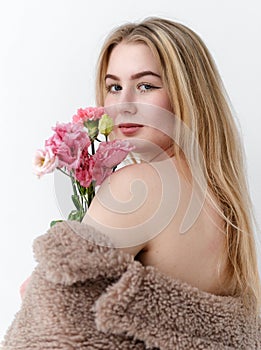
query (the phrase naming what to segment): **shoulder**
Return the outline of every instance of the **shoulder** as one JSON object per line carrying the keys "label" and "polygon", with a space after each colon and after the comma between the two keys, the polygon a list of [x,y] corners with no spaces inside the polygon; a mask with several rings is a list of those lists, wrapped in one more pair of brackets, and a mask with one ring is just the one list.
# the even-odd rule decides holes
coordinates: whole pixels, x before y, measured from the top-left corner
{"label": "shoulder", "polygon": [[169,158],[164,160],[155,162],[134,164],[123,167],[114,173],[104,182],[99,191],[99,195],[103,195],[103,191],[105,191],[109,188],[112,193],[120,198],[125,199],[131,194],[142,196],[146,190],[147,199],[147,204],[149,204],[149,200],[154,198],[159,200],[163,195],[166,195],[166,188],[168,193],[173,188],[176,190],[181,183],[186,182],[174,158]]}
{"label": "shoulder", "polygon": [[100,191],[109,186],[112,191],[120,196],[126,196],[127,192],[132,192],[137,189],[141,189],[142,185],[149,187],[153,185],[154,188],[160,184],[160,180],[159,175],[154,165],[149,163],[142,163],[138,164],[134,164],[126,166],[113,173],[103,185],[100,189]]}
{"label": "shoulder", "polygon": [[157,210],[161,191],[161,180],[155,168],[151,164],[144,163],[140,164],[135,164],[126,166],[118,170],[106,179],[100,187],[89,208],[82,222],[90,224],[109,236],[117,247],[123,248],[126,251],[135,255],[145,248],[148,240],[145,233],[148,229],[143,229],[144,235],[140,233],[144,224],[153,214]]}
{"label": "shoulder", "polygon": [[123,167],[118,170],[116,170],[109,178],[108,176],[108,180],[111,184],[114,181],[118,181],[118,179],[125,179],[133,181],[137,175],[140,178],[146,178],[148,174],[152,175],[156,175],[155,168],[153,164],[154,163],[136,163],[134,164],[128,165]]}
{"label": "shoulder", "polygon": [[[136,164],[126,166],[120,169],[107,178],[100,187],[90,208],[90,212],[94,210],[94,206],[101,205],[108,210],[111,209],[111,213],[120,213],[123,215],[128,215],[136,213],[145,206],[146,206],[148,210],[149,200],[156,196],[160,188],[161,182],[162,180],[153,165],[146,163]],[[117,201],[119,205],[115,205]],[[133,206],[135,202],[137,206]]]}

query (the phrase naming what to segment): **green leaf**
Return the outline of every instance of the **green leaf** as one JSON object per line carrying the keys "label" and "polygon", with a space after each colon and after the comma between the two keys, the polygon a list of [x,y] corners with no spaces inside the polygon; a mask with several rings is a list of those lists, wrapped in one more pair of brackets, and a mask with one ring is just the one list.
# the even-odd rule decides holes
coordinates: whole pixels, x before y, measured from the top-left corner
{"label": "green leaf", "polygon": [[53,220],[52,222],[51,220],[50,227],[53,227],[56,223],[65,221],[63,220]]}
{"label": "green leaf", "polygon": [[74,210],[70,212],[68,216],[68,220],[75,220],[75,219],[77,216],[78,211],[76,210]]}
{"label": "green leaf", "polygon": [[82,211],[73,210],[73,212],[72,210],[68,217],[68,220],[79,221],[80,223],[83,217],[83,215]]}
{"label": "green leaf", "polygon": [[87,191],[87,188],[83,186],[77,181],[76,184],[77,182],[77,187],[80,194],[82,196],[86,195]]}
{"label": "green leaf", "polygon": [[75,206],[78,211],[82,209],[81,206],[81,205],[78,195],[74,194],[71,196],[73,202]]}

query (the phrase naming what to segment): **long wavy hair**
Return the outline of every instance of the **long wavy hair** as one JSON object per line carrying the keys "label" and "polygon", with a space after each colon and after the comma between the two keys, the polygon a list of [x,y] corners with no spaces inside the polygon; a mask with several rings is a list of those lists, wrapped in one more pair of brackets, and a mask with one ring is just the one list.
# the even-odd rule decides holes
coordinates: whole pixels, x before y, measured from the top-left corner
{"label": "long wavy hair", "polygon": [[184,25],[163,18],[148,18],[139,23],[128,23],[117,28],[107,37],[101,51],[97,67],[96,90],[96,104],[103,106],[106,92],[104,83],[110,55],[114,47],[123,41],[127,43],[144,43],[151,49],[161,68],[162,81],[168,92],[170,101],[174,114],[192,130],[195,136],[195,140],[185,140],[183,135],[176,146],[175,153],[179,158],[182,143],[184,148],[186,143],[191,151],[190,156],[192,161],[198,159],[198,155],[193,153],[197,148],[192,146],[194,141],[198,143],[204,159],[204,174],[209,191],[215,199],[217,209],[224,220],[225,224],[226,243],[224,253],[224,257],[228,263],[225,283],[227,291],[233,296],[241,296],[245,305],[253,307],[258,315],[260,311],[261,301],[261,290],[257,259],[257,253],[254,234],[254,219],[244,163],[244,152],[239,131],[234,119],[229,100],[214,61],[205,45],[197,34]]}

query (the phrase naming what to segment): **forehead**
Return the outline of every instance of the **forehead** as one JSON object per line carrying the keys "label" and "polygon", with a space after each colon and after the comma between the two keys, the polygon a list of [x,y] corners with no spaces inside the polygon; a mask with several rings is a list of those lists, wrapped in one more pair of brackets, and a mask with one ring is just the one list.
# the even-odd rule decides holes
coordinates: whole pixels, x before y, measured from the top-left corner
{"label": "forehead", "polygon": [[160,75],[160,68],[156,59],[153,54],[151,50],[146,44],[140,43],[121,43],[116,46],[113,49],[110,56],[107,69],[107,73],[119,75],[120,73],[129,75],[134,74],[141,71],[150,70]]}

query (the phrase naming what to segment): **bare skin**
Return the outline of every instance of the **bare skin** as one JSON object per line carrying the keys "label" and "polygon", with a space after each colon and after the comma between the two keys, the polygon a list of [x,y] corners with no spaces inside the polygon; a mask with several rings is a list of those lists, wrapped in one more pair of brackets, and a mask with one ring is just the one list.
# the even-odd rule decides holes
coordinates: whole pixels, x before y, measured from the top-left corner
{"label": "bare skin", "polygon": [[[149,220],[159,208],[162,189],[161,179],[151,164],[138,164],[125,167],[117,171],[101,187],[98,194],[93,201],[83,221],[94,226],[110,237],[116,246],[126,252],[134,255],[142,264],[156,267],[165,274],[188,283],[204,291],[216,294],[226,294],[221,290],[222,284],[222,279],[225,273],[225,263],[220,264],[220,259],[224,251],[225,236],[222,232],[223,221],[208,200],[205,201],[196,221],[185,234],[180,234],[180,226],[190,199],[191,191],[191,185],[180,175],[180,197],[177,210],[173,209],[173,217],[168,224],[163,226],[161,230],[155,237],[134,246],[129,246],[129,233],[123,229],[140,225],[146,220],[148,224],[144,233],[144,241],[147,233],[152,233],[155,228],[154,224],[150,225]],[[133,181],[139,179],[147,188],[146,200],[134,211],[130,213],[121,213],[110,210],[105,194],[109,188],[112,197],[122,203],[133,200],[131,189]],[[124,233],[128,246],[122,247]],[[118,229],[121,238],[114,232],[114,228]],[[175,157],[171,159],[175,164]],[[106,203],[105,207],[102,203]]]}

